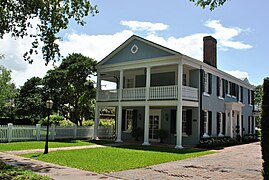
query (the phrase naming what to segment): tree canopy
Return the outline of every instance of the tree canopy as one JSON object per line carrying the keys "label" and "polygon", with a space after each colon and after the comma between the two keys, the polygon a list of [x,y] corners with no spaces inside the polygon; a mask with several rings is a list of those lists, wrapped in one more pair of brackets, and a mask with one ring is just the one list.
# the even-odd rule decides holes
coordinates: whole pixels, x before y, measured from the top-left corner
{"label": "tree canopy", "polygon": [[[25,1],[15,0],[6,0],[0,2],[0,39],[6,34],[10,34],[14,38],[20,38],[29,37],[33,40],[31,44],[32,48],[24,54],[24,58],[26,61],[33,62],[32,55],[38,53],[38,47],[42,46],[42,50],[43,58],[47,64],[50,61],[55,61],[60,58],[60,53],[58,43],[57,45],[56,40],[61,38],[57,35],[62,29],[67,29],[70,20],[73,19],[80,25],[84,25],[83,17],[90,15],[88,14],[94,15],[98,12],[96,6],[91,5],[90,1],[86,0],[29,0]],[[37,20],[37,25],[35,28],[35,22],[32,20]]]}
{"label": "tree canopy", "polygon": [[42,85],[42,79],[38,77],[32,77],[31,79],[27,80],[24,84],[20,89],[18,96],[16,98],[16,115],[19,117],[34,119],[38,120],[44,115],[45,109],[45,101],[43,98],[43,90],[41,86],[39,85]]}
{"label": "tree canopy", "polygon": [[15,86],[11,81],[11,72],[12,71],[8,70],[2,66],[0,66],[0,116],[9,116],[12,109],[12,107],[14,103],[13,101],[15,96],[16,96],[16,90]]}
{"label": "tree canopy", "polygon": [[190,0],[190,1],[195,3],[196,6],[199,6],[203,8],[209,7],[211,11],[218,7],[219,6],[221,6],[228,1],[230,0]]}
{"label": "tree canopy", "polygon": [[92,118],[94,110],[93,109],[95,95],[95,91],[92,80],[90,80],[90,76],[94,74],[95,70],[94,68],[96,61],[92,59],[79,54],[74,53],[63,59],[63,60],[59,67],[56,68],[47,72],[47,74],[44,78],[45,87],[50,93],[50,95],[53,99],[54,103],[54,107],[57,107],[66,118],[70,120],[76,124],[81,123],[83,117],[88,117]]}

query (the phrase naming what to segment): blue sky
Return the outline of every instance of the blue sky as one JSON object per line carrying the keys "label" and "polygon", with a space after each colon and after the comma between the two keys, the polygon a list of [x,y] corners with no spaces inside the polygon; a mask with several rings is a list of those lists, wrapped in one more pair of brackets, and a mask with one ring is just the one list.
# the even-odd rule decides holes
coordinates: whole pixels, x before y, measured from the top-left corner
{"label": "blue sky", "polygon": [[[257,85],[262,83],[264,77],[268,77],[269,73],[268,69],[269,65],[267,61],[269,54],[268,46],[269,38],[267,34],[269,22],[266,18],[269,17],[269,12],[267,8],[269,4],[267,0],[248,1],[242,0],[233,0],[229,1],[223,6],[218,8],[213,11],[194,6],[189,0],[172,0],[168,1],[144,0],[131,1],[127,0],[108,1],[102,0],[92,0],[93,5],[97,4],[100,13],[93,17],[90,16],[84,19],[88,23],[83,27],[79,26],[72,22],[67,30],[60,32],[64,39],[59,43],[63,56],[75,52],[81,53],[99,61],[133,34],[135,34],[178,51],[189,56],[202,60],[202,37],[205,35],[212,35],[218,40],[218,68],[239,77],[248,77],[250,83]],[[28,48],[29,39],[25,39],[11,40],[7,35],[0,43],[0,47],[6,56],[0,63],[12,71],[13,80],[18,86],[22,85],[25,81],[33,76],[38,76],[42,77],[52,65],[45,67],[44,62],[40,56],[35,57],[35,63],[30,65],[23,61],[22,56],[23,52]]]}

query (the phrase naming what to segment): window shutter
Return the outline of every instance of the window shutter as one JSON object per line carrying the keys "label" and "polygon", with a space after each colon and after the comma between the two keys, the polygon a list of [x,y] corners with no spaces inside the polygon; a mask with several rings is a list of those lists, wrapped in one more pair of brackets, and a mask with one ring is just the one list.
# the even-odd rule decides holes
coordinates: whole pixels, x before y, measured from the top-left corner
{"label": "window shutter", "polygon": [[241,85],[240,89],[241,93],[240,91],[241,99],[240,97],[242,104],[243,102],[243,87]]}
{"label": "window shutter", "polygon": [[212,94],[212,74],[210,73],[208,73],[208,94]]}
{"label": "window shutter", "polygon": [[240,86],[236,85],[236,91],[237,103],[239,100],[239,87]]}
{"label": "window shutter", "polygon": [[243,136],[244,133],[243,132],[245,131],[244,126],[244,120],[243,119],[244,115],[242,113],[241,118],[241,120],[242,124],[241,122],[242,126],[242,134],[239,136]]}
{"label": "window shutter", "polygon": [[205,73],[203,69],[200,70],[201,84],[201,91],[204,92],[205,90],[205,83],[204,79],[205,77]]}
{"label": "window shutter", "polygon": [[212,133],[212,111],[208,111],[208,135],[211,135]]}
{"label": "window shutter", "polygon": [[217,114],[217,136],[220,132],[220,113],[217,112],[216,116]]}
{"label": "window shutter", "polygon": [[254,109],[254,91],[251,91],[251,103],[253,106],[253,111]]}
{"label": "window shutter", "polygon": [[176,132],[176,112],[178,111],[174,110],[171,110],[171,114],[170,125],[170,132],[171,134],[175,134]]}
{"label": "window shutter", "polygon": [[186,116],[187,120],[187,124],[186,133],[187,135],[191,135],[192,133],[192,110],[187,110],[186,114],[187,118]]}
{"label": "window shutter", "polygon": [[126,121],[125,123],[126,119],[126,111],[124,108],[122,111],[122,131],[125,131],[125,125]]}
{"label": "window shutter", "polygon": [[225,98],[226,90],[226,80],[223,79],[222,84],[223,82],[222,92],[223,90],[223,98]]}
{"label": "window shutter", "polygon": [[250,116],[248,116],[248,133],[250,133],[250,125],[251,121],[250,120]]}
{"label": "window shutter", "polygon": [[200,136],[203,136],[204,132],[204,112],[202,109],[200,112]]}
{"label": "window shutter", "polygon": [[217,77],[217,89],[216,87],[217,91],[217,96],[221,95],[220,94],[220,89],[219,82],[220,84],[220,79],[221,78]]}
{"label": "window shutter", "polygon": [[226,113],[222,113],[222,118],[223,122],[222,120],[223,125],[222,123],[223,127],[223,132],[222,133],[227,136],[225,133],[226,133]]}
{"label": "window shutter", "polygon": [[137,128],[137,121],[138,115],[137,117],[138,111],[137,110],[133,110],[133,129],[136,128]]}

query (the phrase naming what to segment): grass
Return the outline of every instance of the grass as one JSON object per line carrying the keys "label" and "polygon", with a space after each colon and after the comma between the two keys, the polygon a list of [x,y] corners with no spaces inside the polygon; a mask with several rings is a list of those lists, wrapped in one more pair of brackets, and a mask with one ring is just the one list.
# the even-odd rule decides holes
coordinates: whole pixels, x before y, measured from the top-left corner
{"label": "grass", "polygon": [[7,180],[22,180],[26,179],[33,180],[52,180],[52,179],[46,176],[42,176],[32,172],[33,171],[26,170],[22,168],[10,166],[11,165],[7,165],[1,161],[0,162],[0,179]]}
{"label": "grass", "polygon": [[62,165],[81,169],[101,173],[105,173],[137,168],[173,161],[200,156],[213,153],[212,151],[208,151],[196,149],[190,149],[192,148],[178,150],[173,148],[163,147],[148,146],[134,145],[127,145],[119,147],[107,147],[103,148],[83,149],[77,150],[59,151],[51,152],[45,155],[40,153],[26,154],[21,155],[21,156]]}
{"label": "grass", "polygon": [[[26,141],[24,142],[16,142],[4,143],[0,143],[0,152],[6,151],[19,150],[38,149],[43,149],[45,145],[45,141]],[[96,144],[96,141],[90,140],[92,141],[80,140],[72,140],[70,141],[53,141],[49,142],[49,148],[68,147],[75,146],[79,146],[92,145]],[[103,141],[100,142],[103,143],[107,143],[109,142]]]}

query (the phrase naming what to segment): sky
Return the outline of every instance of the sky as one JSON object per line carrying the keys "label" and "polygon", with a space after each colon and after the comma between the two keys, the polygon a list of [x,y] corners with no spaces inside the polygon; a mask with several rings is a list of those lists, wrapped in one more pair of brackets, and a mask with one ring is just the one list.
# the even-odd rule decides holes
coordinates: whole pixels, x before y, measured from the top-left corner
{"label": "sky", "polygon": [[[248,78],[250,83],[256,85],[262,84],[264,78],[269,76],[269,65],[268,61],[269,53],[268,45],[269,39],[268,33],[269,23],[266,19],[269,15],[268,7],[269,5],[269,0],[258,0],[254,1],[236,0],[227,1],[224,6],[219,7],[212,11],[198,7],[188,0],[171,0],[167,1],[153,0],[138,0],[134,1],[126,0],[109,1],[105,0],[91,0],[92,5],[97,5],[99,12],[96,16],[89,16],[84,19],[86,22],[86,26],[79,26],[72,20],[68,29],[62,31],[59,35],[64,39],[59,42],[61,53],[64,57],[72,53],[81,53],[86,56],[100,61],[127,39],[134,34],[177,51],[184,54],[202,61],[202,54],[203,36],[210,35],[216,38],[218,43],[217,56],[217,64],[218,68],[239,78]],[[23,60],[23,53],[29,49],[31,40],[28,38],[14,40],[7,34],[0,42],[0,52],[4,54],[5,58],[0,60],[0,64],[12,71],[12,81],[18,87],[23,85],[27,80],[34,76],[43,77],[49,69],[53,68],[51,62],[47,67],[41,55],[35,56],[33,64],[29,64]]]}

